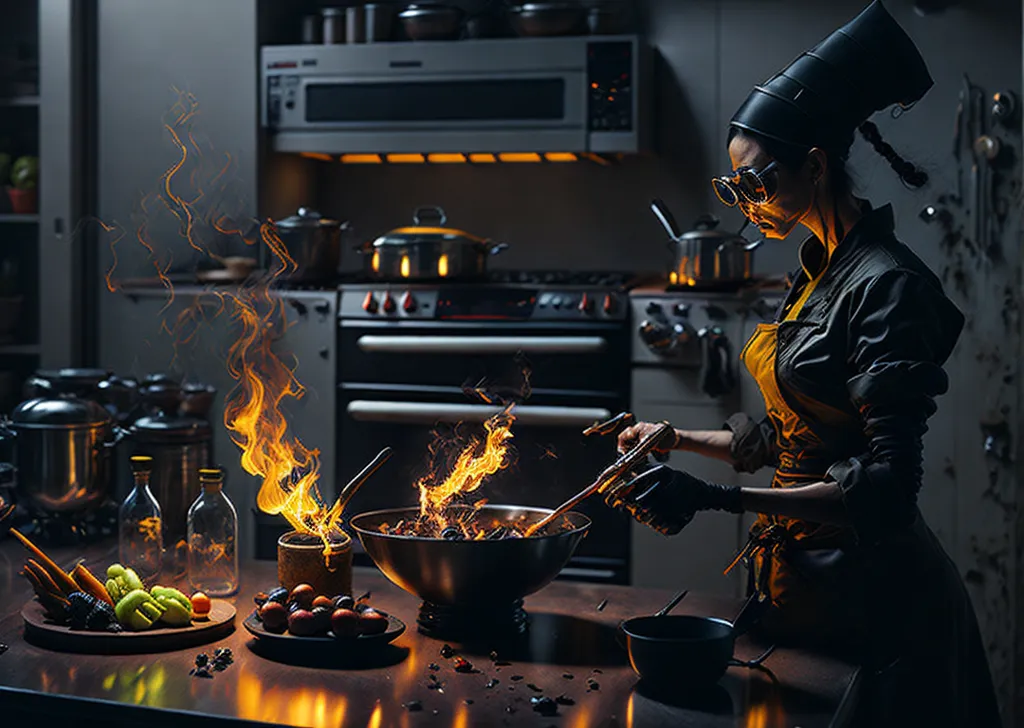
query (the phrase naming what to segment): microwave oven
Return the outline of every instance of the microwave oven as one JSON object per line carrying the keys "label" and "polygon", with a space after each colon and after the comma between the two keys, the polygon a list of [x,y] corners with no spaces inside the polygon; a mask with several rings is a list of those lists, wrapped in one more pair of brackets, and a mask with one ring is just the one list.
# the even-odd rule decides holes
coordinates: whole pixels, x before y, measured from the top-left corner
{"label": "microwave oven", "polygon": [[261,48],[261,121],[277,151],[333,155],[520,153],[633,154],[645,151],[649,142],[650,51],[640,37],[630,35],[322,45],[268,46]]}

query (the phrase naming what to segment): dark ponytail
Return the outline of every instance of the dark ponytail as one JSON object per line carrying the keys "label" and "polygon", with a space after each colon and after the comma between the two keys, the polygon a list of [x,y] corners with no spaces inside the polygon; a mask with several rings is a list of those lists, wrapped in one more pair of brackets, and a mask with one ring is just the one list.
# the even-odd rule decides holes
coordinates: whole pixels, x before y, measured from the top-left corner
{"label": "dark ponytail", "polygon": [[901,157],[890,144],[883,139],[877,126],[872,121],[865,121],[857,127],[864,139],[871,144],[875,151],[888,161],[893,170],[897,173],[905,185],[914,188],[920,188],[927,184],[929,180],[928,174],[917,166]]}

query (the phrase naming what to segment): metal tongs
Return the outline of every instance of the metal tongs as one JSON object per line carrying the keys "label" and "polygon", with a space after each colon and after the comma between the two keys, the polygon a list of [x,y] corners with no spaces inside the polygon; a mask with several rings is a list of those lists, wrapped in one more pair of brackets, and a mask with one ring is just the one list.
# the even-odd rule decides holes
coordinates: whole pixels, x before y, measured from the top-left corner
{"label": "metal tongs", "polygon": [[[674,429],[668,422],[662,422],[655,430],[643,438],[629,451],[623,454],[600,474],[593,483],[582,490],[561,505],[549,515],[526,529],[525,536],[529,537],[540,531],[580,503],[596,493],[602,493],[607,491],[633,472],[636,466],[647,459]],[[629,426],[635,422],[635,417],[630,413],[624,412],[605,422],[593,425],[584,430],[584,435],[597,434],[605,435],[614,432],[622,425]]]}
{"label": "metal tongs", "polygon": [[344,486],[330,510],[326,521],[330,526],[331,530],[338,528],[338,523],[344,509],[356,492],[393,454],[393,448],[387,446],[351,480]]}

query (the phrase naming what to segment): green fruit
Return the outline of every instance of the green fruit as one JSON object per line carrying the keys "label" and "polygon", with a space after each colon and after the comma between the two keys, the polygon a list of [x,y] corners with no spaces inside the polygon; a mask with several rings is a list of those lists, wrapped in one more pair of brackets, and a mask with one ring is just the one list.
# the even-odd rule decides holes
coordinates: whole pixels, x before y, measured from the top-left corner
{"label": "green fruit", "polygon": [[30,156],[24,156],[17,159],[14,163],[11,169],[11,182],[17,189],[26,190],[36,188],[38,180],[38,158]]}

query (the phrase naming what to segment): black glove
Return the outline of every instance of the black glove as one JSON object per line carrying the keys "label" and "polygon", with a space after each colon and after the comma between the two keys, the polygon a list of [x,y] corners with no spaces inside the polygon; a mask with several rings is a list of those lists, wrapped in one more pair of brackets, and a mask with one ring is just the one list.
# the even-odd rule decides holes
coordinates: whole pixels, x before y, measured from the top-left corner
{"label": "black glove", "polygon": [[621,492],[626,493],[624,507],[639,521],[661,532],[671,535],[677,533],[690,522],[697,511],[706,510],[721,510],[733,513],[742,513],[740,487],[710,483],[685,472],[659,465],[637,476],[623,487]]}

